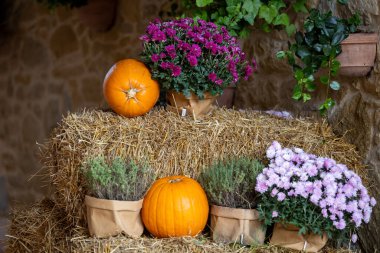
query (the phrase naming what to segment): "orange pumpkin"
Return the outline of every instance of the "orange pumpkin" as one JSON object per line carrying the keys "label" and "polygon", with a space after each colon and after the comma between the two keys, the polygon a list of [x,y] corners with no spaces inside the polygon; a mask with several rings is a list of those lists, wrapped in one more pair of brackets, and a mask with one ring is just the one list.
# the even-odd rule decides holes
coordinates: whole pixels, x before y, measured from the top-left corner
{"label": "orange pumpkin", "polygon": [[103,85],[103,92],[106,100],[110,107],[118,114],[128,117],[133,117],[142,115],[148,112],[154,106],[158,99],[159,95],[159,86],[156,81],[152,80],[151,75],[147,67],[143,63],[133,59],[126,59],[118,62],[110,68],[106,76]]}
{"label": "orange pumpkin", "polygon": [[206,195],[199,183],[192,179],[184,176],[169,176],[158,180],[154,183],[144,198],[143,205],[141,213],[143,222],[148,231],[157,238],[187,236],[195,236],[203,230],[207,222],[208,217],[209,207]]}

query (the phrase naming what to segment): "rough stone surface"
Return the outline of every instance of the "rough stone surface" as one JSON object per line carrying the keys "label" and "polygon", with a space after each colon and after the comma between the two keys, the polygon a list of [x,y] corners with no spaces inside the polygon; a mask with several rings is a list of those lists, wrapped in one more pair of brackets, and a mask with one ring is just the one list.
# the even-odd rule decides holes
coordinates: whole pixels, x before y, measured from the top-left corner
{"label": "rough stone surface", "polygon": [[[29,203],[41,197],[48,191],[42,188],[42,179],[27,180],[41,167],[36,156],[38,149],[36,142],[42,143],[67,111],[75,111],[85,107],[92,108],[106,105],[101,93],[101,84],[109,68],[117,61],[124,58],[137,58],[141,50],[141,44],[138,38],[144,31],[149,20],[159,16],[166,17],[173,11],[171,7],[175,0],[133,0],[119,1],[115,23],[110,31],[103,33],[95,33],[79,22],[76,12],[64,7],[52,12],[40,5],[35,1],[15,0],[7,2],[12,3],[9,19],[11,25],[4,38],[0,35],[0,118],[0,175],[4,175],[7,180],[8,198],[12,203]],[[325,93],[315,94],[314,99],[306,104],[295,102],[290,98],[294,82],[290,69],[284,61],[278,61],[274,54],[279,50],[287,48],[287,37],[285,33],[277,31],[266,33],[259,30],[253,30],[251,37],[241,42],[250,57],[255,56],[260,67],[254,78],[239,85],[235,99],[235,107],[243,108],[288,110],[300,115],[318,115],[316,107]],[[378,61],[369,76],[360,78],[339,77],[343,88],[332,95],[338,100],[338,104],[329,116],[329,121],[337,134],[345,134],[348,140],[356,145],[368,167],[369,175],[375,186],[380,185],[380,65]],[[350,0],[348,6],[337,8],[328,1],[312,0],[313,5],[320,3],[318,8],[331,8],[334,14],[346,17],[357,10],[363,13],[364,26],[360,30],[380,33],[380,5],[378,0]],[[380,242],[377,238],[380,226],[380,204],[376,207],[371,224],[361,231],[360,236],[364,248],[368,253],[380,249]],[[380,187],[374,187],[372,191],[376,199],[380,200]],[[380,59],[379,45],[376,59]]]}

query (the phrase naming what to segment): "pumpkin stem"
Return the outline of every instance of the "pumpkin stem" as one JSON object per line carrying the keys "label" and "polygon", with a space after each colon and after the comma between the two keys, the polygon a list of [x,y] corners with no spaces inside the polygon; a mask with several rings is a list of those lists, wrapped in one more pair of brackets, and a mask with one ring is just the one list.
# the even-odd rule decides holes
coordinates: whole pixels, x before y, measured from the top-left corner
{"label": "pumpkin stem", "polygon": [[128,97],[128,99],[135,98],[136,94],[140,91],[138,89],[132,88],[126,91],[125,92]]}
{"label": "pumpkin stem", "polygon": [[180,178],[175,179],[169,180],[169,183],[175,183],[180,182],[183,180]]}

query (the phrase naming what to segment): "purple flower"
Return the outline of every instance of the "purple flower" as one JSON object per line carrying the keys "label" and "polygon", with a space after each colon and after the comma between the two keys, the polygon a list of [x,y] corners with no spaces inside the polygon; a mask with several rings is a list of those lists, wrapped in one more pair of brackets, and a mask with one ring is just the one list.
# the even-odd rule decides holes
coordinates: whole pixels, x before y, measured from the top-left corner
{"label": "purple flower", "polygon": [[213,72],[212,72],[208,75],[208,79],[213,82],[215,82],[217,78],[217,75]]}
{"label": "purple flower", "polygon": [[218,79],[214,82],[218,85],[222,85],[223,81],[222,79]]}
{"label": "purple flower", "polygon": [[201,56],[202,52],[201,53],[201,49],[197,44],[193,44],[192,46],[191,44],[190,53],[190,54],[196,57],[197,57]]}
{"label": "purple flower", "polygon": [[197,66],[198,62],[197,58],[195,56],[191,55],[187,55],[186,57],[189,63],[192,67]]}
{"label": "purple flower", "polygon": [[285,198],[286,196],[283,192],[279,192],[277,195],[277,197],[278,201],[282,202]]}
{"label": "purple flower", "polygon": [[223,36],[220,34],[215,34],[213,37],[213,39],[216,43],[221,44],[223,41]]}
{"label": "purple flower", "polygon": [[172,74],[173,77],[178,77],[181,73],[181,67],[176,65],[172,65],[174,66],[171,66]]}
{"label": "purple flower", "polygon": [[172,45],[165,46],[165,50],[169,56],[173,59],[176,57],[176,52],[175,45],[172,44]]}
{"label": "purple flower", "polygon": [[155,31],[152,36],[152,40],[155,41],[159,41],[157,42],[164,41],[166,40],[166,36],[165,33],[159,30],[157,31]]}
{"label": "purple flower", "polygon": [[263,192],[267,191],[268,187],[266,183],[264,182],[258,182],[256,185],[255,190],[260,193],[265,193]]}
{"label": "purple flower", "polygon": [[373,208],[376,204],[377,203],[374,197],[371,197],[370,203]]}
{"label": "purple flower", "polygon": [[248,78],[251,74],[252,76],[253,70],[253,69],[250,65],[246,65],[245,70],[245,74],[244,79],[247,80],[248,80]]}
{"label": "purple flower", "polygon": [[151,60],[154,62],[158,62],[160,60],[160,56],[158,54],[154,54],[151,56]]}
{"label": "purple flower", "polygon": [[149,42],[150,40],[149,36],[145,35],[143,35],[139,37],[139,39],[145,42]]}
{"label": "purple flower", "polygon": [[166,57],[166,54],[163,52],[161,52],[159,56],[161,60],[162,59]]}
{"label": "purple flower", "polygon": [[355,234],[352,234],[351,241],[354,243],[356,243],[358,238],[357,234],[353,233]]}
{"label": "purple flower", "polygon": [[271,196],[274,197],[276,196],[279,191],[277,190],[279,189],[273,188],[273,190],[271,192]]}
{"label": "purple flower", "polygon": [[168,62],[161,62],[160,66],[161,68],[166,69],[170,68],[171,64]]}
{"label": "purple flower", "polygon": [[273,211],[272,214],[272,218],[274,218],[278,217],[279,213],[277,211]]}
{"label": "purple flower", "polygon": [[176,31],[175,30],[171,28],[167,28],[166,31],[167,36],[171,38],[172,38],[176,35]]}

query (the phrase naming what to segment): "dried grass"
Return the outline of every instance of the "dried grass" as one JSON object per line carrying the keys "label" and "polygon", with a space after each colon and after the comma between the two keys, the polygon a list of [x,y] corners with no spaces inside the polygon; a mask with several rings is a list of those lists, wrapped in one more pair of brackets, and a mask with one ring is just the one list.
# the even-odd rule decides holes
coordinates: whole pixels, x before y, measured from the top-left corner
{"label": "dried grass", "polygon": [[[110,253],[139,252],[155,252],[160,253],[183,252],[205,252],[209,253],[230,252],[243,253],[247,252],[268,253],[291,253],[295,251],[273,246],[267,245],[256,247],[243,247],[239,245],[227,245],[214,243],[207,237],[202,235],[195,238],[188,237],[180,238],[175,238],[157,239],[145,236],[133,239],[121,235],[103,239],[91,238],[86,235],[86,229],[78,227],[74,229],[63,225],[64,215],[51,200],[45,200],[36,204],[31,208],[13,212],[12,221],[12,226],[10,230],[7,252],[11,253],[20,252],[57,252],[88,253]],[[345,249],[338,250],[327,247],[322,252],[329,253],[351,253],[352,251]]]}
{"label": "dried grass", "polygon": [[211,164],[214,160],[234,156],[250,156],[263,160],[266,149],[273,140],[277,140],[285,146],[296,146],[320,156],[329,156],[346,165],[363,176],[365,175],[361,160],[353,145],[349,144],[342,138],[336,137],[326,122],[314,122],[303,119],[296,119],[288,120],[256,112],[219,109],[200,121],[195,121],[190,118],[181,118],[177,114],[159,109],[153,111],[146,116],[129,119],[119,116],[111,112],[95,111],[85,111],[68,115],[55,130],[51,138],[42,149],[42,156],[56,193],[55,197],[59,207],[65,210],[68,216],[68,222],[73,226],[86,226],[83,203],[85,192],[79,168],[88,157],[97,155],[128,157],[138,160],[146,160],[160,175],[183,174],[196,177],[202,168]]}
{"label": "dried grass", "polygon": [[65,214],[61,212],[51,200],[46,199],[26,209],[12,210],[11,223],[9,230],[6,252],[11,252],[13,253],[18,252],[22,253],[29,252],[66,252],[67,247],[66,238],[71,234],[67,232],[70,230],[65,224]]}

